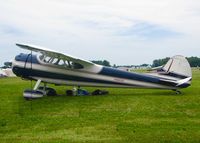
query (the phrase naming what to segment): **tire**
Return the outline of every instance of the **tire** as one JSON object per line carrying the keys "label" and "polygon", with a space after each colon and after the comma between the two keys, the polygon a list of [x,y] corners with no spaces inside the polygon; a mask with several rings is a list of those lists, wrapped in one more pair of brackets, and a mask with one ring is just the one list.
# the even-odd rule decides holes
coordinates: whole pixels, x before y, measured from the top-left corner
{"label": "tire", "polygon": [[71,90],[67,90],[66,93],[67,96],[73,96],[73,91]]}
{"label": "tire", "polygon": [[46,90],[46,95],[49,96],[56,96],[57,94],[55,89],[47,87]]}

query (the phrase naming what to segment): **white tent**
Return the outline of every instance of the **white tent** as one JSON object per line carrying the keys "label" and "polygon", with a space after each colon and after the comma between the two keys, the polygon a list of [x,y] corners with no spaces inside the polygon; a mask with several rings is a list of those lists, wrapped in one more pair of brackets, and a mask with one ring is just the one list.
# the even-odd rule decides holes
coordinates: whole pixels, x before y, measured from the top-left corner
{"label": "white tent", "polygon": [[0,77],[5,77],[6,75],[6,73],[2,70],[4,69],[0,69]]}
{"label": "white tent", "polygon": [[0,77],[14,77],[17,76],[13,73],[11,68],[7,68],[5,69],[0,69]]}
{"label": "white tent", "polygon": [[2,70],[5,74],[5,75],[9,77],[13,77],[17,76],[13,73],[11,68],[5,68],[7,69],[2,69]]}

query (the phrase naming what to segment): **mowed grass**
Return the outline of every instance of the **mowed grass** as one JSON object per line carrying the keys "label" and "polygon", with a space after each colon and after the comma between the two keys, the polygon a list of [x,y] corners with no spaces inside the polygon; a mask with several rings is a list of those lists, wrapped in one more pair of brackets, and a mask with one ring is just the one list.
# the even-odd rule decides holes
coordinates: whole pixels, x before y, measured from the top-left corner
{"label": "mowed grass", "polygon": [[[107,142],[179,142],[200,142],[200,70],[193,70],[193,79],[191,87],[182,90],[182,95],[176,95],[174,91],[160,90],[128,89],[110,88],[106,89],[111,93],[109,95],[101,96],[83,96],[69,97],[64,95],[66,89],[69,89],[73,87],[55,87],[61,96],[51,97],[45,97],[40,99],[28,101],[22,97],[23,89],[30,88],[31,84],[30,81],[24,81],[19,78],[6,78],[0,79],[0,142],[53,142]],[[92,91],[97,88],[87,88],[86,89]]]}

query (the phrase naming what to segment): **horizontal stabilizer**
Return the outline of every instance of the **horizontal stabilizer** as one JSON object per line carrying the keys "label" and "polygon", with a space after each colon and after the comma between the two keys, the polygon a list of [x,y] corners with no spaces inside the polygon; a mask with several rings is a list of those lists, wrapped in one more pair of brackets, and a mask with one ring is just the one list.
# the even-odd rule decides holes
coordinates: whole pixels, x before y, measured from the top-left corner
{"label": "horizontal stabilizer", "polygon": [[157,71],[162,69],[163,68],[163,64],[162,66],[154,67],[155,68],[146,69],[149,71]]}
{"label": "horizontal stabilizer", "polygon": [[191,81],[192,77],[188,77],[180,80],[176,80],[164,79],[160,79],[161,81],[169,84],[174,86],[179,87],[184,86],[184,84],[190,85],[189,81]]}
{"label": "horizontal stabilizer", "polygon": [[189,78],[182,79],[178,81],[177,82],[177,86],[176,84],[177,87],[180,86],[185,83],[189,82],[192,78],[193,77],[187,77]]}

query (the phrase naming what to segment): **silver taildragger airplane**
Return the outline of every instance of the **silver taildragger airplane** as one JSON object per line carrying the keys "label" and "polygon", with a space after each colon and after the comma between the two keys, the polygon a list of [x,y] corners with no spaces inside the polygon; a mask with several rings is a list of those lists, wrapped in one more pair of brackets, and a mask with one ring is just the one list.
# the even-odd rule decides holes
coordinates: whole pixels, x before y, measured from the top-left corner
{"label": "silver taildragger airplane", "polygon": [[[36,80],[36,84],[33,90],[24,90],[24,98],[37,98],[41,97],[47,93],[55,94],[55,90],[51,88],[46,87],[46,84],[49,83],[57,85],[89,86],[102,87],[109,87],[132,88],[141,88],[164,89],[175,90],[177,94],[181,92],[179,89],[188,87],[191,83],[192,77],[191,67],[185,57],[178,55],[173,57],[164,65],[160,67],[152,69],[152,72],[146,73],[139,73],[123,71],[118,69],[103,66],[78,58],[65,54],[52,50],[36,46],[24,44],[15,44],[24,49],[32,51],[30,54],[26,54],[22,53],[16,56],[12,64],[12,69],[15,74],[23,79]],[[44,83],[44,87],[40,88],[40,84],[42,82]],[[33,52],[40,53],[36,55],[31,53]]]}

